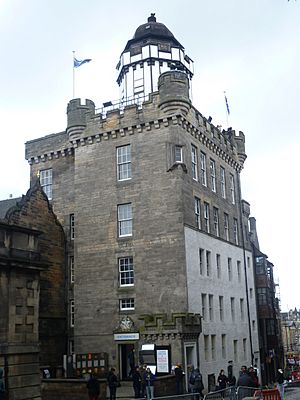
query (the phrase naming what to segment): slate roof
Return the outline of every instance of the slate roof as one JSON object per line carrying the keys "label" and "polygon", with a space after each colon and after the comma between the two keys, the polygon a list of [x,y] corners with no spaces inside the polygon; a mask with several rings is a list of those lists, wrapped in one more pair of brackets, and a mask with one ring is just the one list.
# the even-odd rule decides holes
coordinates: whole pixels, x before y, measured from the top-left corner
{"label": "slate roof", "polygon": [[4,219],[8,210],[12,207],[16,205],[22,198],[23,197],[20,197],[16,198],[10,198],[5,200],[1,200],[0,203],[0,219]]}

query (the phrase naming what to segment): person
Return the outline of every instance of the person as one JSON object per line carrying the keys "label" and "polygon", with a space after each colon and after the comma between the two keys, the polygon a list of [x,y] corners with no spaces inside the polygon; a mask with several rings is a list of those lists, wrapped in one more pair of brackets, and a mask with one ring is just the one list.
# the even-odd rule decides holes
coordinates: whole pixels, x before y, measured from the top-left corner
{"label": "person", "polygon": [[152,400],[154,396],[154,384],[155,376],[151,371],[149,367],[148,366],[144,375],[145,384],[146,386],[146,390],[147,400]]}
{"label": "person", "polygon": [[248,370],[248,373],[252,380],[254,388],[255,387],[259,387],[259,382],[256,370],[252,367],[254,366],[250,366]]}
{"label": "person", "polygon": [[223,369],[221,369],[219,375],[217,379],[218,386],[218,390],[222,390],[221,395],[223,399],[224,397],[225,391],[228,381],[228,379]]}
{"label": "person", "polygon": [[145,378],[145,374],[147,367],[147,365],[143,364],[145,365],[142,365],[140,369],[141,381],[141,398],[144,398],[146,395],[146,387]]}
{"label": "person", "polygon": [[136,366],[132,374],[133,386],[135,397],[136,398],[140,398],[141,386],[141,377],[140,373],[139,368],[140,367]]}
{"label": "person", "polygon": [[183,394],[183,381],[184,373],[181,364],[177,364],[174,370],[176,385],[176,394],[178,395]]}
{"label": "person", "polygon": [[234,375],[230,375],[232,376],[228,378],[228,385],[230,389],[230,399],[235,399],[236,397],[236,389],[235,387],[236,383],[236,379]]}
{"label": "person", "polygon": [[240,387],[239,390],[239,399],[241,399],[245,397],[250,396],[253,394],[253,390],[250,388],[254,388],[254,384],[252,379],[248,373],[248,370],[246,366],[242,366],[241,368],[240,375],[237,382],[237,386]]}
{"label": "person", "polygon": [[277,378],[276,376],[277,385],[277,389],[280,395],[281,400],[285,399],[284,398],[284,377],[282,369],[278,369]]}
{"label": "person", "polygon": [[190,376],[189,382],[192,393],[196,393],[200,394],[199,395],[195,397],[198,399],[200,398],[198,397],[203,398],[203,394],[202,392],[204,388],[202,377],[202,375],[200,372],[199,368],[195,368],[197,369],[193,369]]}
{"label": "person", "polygon": [[111,368],[107,378],[107,382],[109,387],[110,393],[110,400],[115,400],[116,398],[116,392],[118,384],[118,379],[115,373],[115,369],[113,368]]}
{"label": "person", "polygon": [[100,385],[98,380],[95,375],[91,373],[88,381],[86,386],[87,386],[89,398],[91,400],[98,400],[100,392]]}
{"label": "person", "polygon": [[129,375],[129,377],[132,376],[133,372],[134,372],[135,362],[135,352],[134,348],[131,348],[131,349],[128,354],[128,360],[130,368]]}
{"label": "person", "polygon": [[0,368],[0,400],[4,400],[5,398],[5,393],[4,376],[4,372],[3,368]]}

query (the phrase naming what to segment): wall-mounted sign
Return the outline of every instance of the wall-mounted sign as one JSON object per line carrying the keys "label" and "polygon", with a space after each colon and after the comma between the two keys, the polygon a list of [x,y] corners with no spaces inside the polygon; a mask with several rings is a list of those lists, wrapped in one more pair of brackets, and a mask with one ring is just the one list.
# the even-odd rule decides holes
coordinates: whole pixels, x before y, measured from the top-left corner
{"label": "wall-mounted sign", "polygon": [[118,341],[129,340],[138,340],[139,338],[139,333],[116,333],[118,334],[114,334],[114,340]]}

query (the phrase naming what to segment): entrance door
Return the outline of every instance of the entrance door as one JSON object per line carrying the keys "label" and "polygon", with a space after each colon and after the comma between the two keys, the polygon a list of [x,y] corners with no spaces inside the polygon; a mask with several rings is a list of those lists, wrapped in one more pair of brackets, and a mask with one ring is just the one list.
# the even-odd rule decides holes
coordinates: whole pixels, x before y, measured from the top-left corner
{"label": "entrance door", "polygon": [[190,373],[191,366],[198,367],[197,357],[196,348],[196,343],[185,343],[184,346],[184,366],[185,374],[186,388],[188,391],[188,385]]}
{"label": "entrance door", "polygon": [[123,380],[130,380],[135,364],[137,361],[135,356],[134,345],[133,343],[128,343],[124,344],[119,344],[119,351],[120,373],[120,379]]}

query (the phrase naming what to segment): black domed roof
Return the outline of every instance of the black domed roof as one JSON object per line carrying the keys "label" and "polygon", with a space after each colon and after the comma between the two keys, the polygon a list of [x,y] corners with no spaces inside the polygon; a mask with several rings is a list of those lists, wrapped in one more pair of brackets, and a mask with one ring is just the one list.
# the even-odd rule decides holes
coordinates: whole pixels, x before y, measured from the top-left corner
{"label": "black domed roof", "polygon": [[125,48],[125,52],[131,46],[129,45],[142,41],[147,38],[154,38],[166,41],[166,40],[174,45],[179,47],[183,49],[183,47],[176,39],[170,30],[163,24],[156,21],[155,15],[153,12],[149,18],[148,17],[148,22],[139,26],[136,30],[133,39],[129,40]]}

